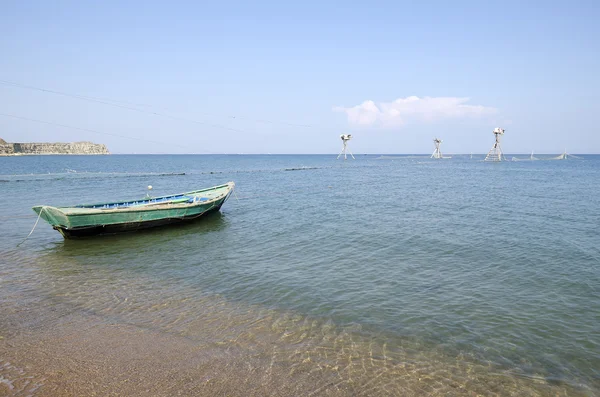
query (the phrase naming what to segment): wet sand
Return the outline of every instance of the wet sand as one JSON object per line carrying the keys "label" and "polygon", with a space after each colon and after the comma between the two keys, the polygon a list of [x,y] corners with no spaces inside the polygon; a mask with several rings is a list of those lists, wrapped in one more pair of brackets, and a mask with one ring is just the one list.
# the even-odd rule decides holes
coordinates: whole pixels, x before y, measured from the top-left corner
{"label": "wet sand", "polygon": [[[257,370],[263,367],[252,363],[261,359],[235,347],[223,351],[223,347],[203,345],[191,340],[129,325],[115,324],[103,324],[97,321],[72,318],[57,329],[40,330],[0,340],[0,372],[5,381],[0,384],[0,395],[87,396],[174,396],[178,395],[219,396],[276,396],[307,395],[315,386],[308,377],[295,376],[293,381],[289,380],[291,374],[286,369],[274,367],[267,373]],[[348,388],[341,387],[337,390],[332,390],[326,395],[352,395]]]}
{"label": "wet sand", "polygon": [[[308,317],[292,312],[282,312],[213,296],[190,299],[183,289],[169,298],[154,294],[139,296],[125,293],[132,280],[116,279],[108,289],[72,283],[61,274],[50,282],[51,289],[46,291],[33,279],[3,280],[0,298],[0,396],[328,396],[590,396],[589,391],[551,382],[534,374],[517,374],[461,354],[450,354],[444,347],[406,338],[398,338],[362,330],[360,326],[340,327],[328,320]],[[138,275],[136,281],[149,284]],[[67,283],[68,288],[60,288],[61,283]],[[123,284],[114,290],[116,282]]]}
{"label": "wet sand", "polygon": [[[413,396],[479,396],[511,395],[528,396],[573,396],[573,390],[544,384],[545,382],[487,373],[488,369],[456,361],[452,364],[435,362],[424,365],[415,360],[403,361],[386,354],[385,347],[365,344],[346,335],[341,335],[329,346],[323,343],[296,343],[298,335],[274,332],[273,324],[238,328],[233,334],[219,336],[219,327],[207,326],[205,338],[199,339],[129,324],[107,322],[105,318],[76,312],[47,320],[49,316],[18,334],[3,336],[0,340],[0,395],[13,396],[298,396],[378,396],[382,395]],[[277,341],[283,337],[288,339],[287,348]],[[260,328],[260,335],[254,332]]]}

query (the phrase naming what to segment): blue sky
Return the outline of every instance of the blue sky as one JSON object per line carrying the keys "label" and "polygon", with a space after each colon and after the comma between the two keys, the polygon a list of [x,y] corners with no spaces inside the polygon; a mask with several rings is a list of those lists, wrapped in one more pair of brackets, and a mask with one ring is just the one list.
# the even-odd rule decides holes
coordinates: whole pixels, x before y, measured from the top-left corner
{"label": "blue sky", "polygon": [[[8,141],[64,141],[85,140],[106,143],[112,153],[338,153],[341,133],[353,133],[352,150],[356,153],[432,153],[434,135],[444,140],[442,148],[449,153],[485,153],[493,143],[493,127],[506,128],[503,146],[506,152],[537,153],[600,153],[597,116],[600,112],[600,5],[597,1],[545,2],[379,2],[230,2],[4,1],[0,15],[0,81],[107,100],[117,106],[0,83],[0,137]],[[5,115],[49,122],[44,124]]]}

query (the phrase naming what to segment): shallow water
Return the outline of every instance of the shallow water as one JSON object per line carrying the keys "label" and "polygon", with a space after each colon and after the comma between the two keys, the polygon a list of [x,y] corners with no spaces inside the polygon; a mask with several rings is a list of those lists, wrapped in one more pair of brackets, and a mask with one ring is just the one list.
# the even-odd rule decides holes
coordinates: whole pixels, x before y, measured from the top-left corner
{"label": "shallow water", "polygon": [[[459,157],[435,162],[424,157],[360,156],[354,161],[335,161],[335,156],[120,156],[43,156],[0,158],[0,334],[7,342],[29,331],[61,326],[61,316],[140,327],[170,338],[183,338],[198,346],[211,346],[214,356],[248,363],[258,374],[282,371],[307,394],[390,395],[414,394],[457,395],[594,395],[600,393],[600,186],[600,156],[584,156],[584,160],[511,162],[491,164]],[[150,184],[156,196],[220,184],[232,180],[236,182],[236,192],[218,213],[192,225],[67,242],[42,221],[29,238],[17,248],[37,220],[30,208],[37,204],[64,205],[142,197]],[[0,350],[0,382],[13,384],[20,363],[3,364]],[[34,393],[43,393],[45,383],[34,375],[26,388],[35,385]],[[265,374],[262,386],[276,388],[278,380]]]}

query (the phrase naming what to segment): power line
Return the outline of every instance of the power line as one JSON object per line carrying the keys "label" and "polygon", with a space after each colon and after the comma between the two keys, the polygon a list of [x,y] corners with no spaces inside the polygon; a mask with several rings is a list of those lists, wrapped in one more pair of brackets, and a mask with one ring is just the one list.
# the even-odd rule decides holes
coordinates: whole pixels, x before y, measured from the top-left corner
{"label": "power line", "polygon": [[29,86],[21,85],[17,83],[8,82],[0,79],[0,84],[10,85],[21,88],[25,88],[39,91],[49,93],[80,99],[88,101],[107,105],[138,112],[151,114],[163,117],[166,117],[177,120],[195,123],[211,127],[223,129],[236,132],[247,133],[244,131],[216,124],[212,124],[195,120],[179,117],[141,109],[109,102],[97,98],[71,94],[47,89]]}
{"label": "power line", "polygon": [[80,95],[76,94],[69,94],[62,92],[43,88],[31,86],[9,81],[5,80],[0,80],[0,84],[21,88],[39,91],[77,98],[80,99],[95,101],[102,101],[120,103],[128,105],[137,106],[151,106],[147,105],[136,103],[111,99]]}
{"label": "power line", "polygon": [[[184,121],[197,123],[213,127],[239,132],[245,133],[244,131],[217,124],[212,124],[191,119],[184,118],[132,107],[130,106],[142,106],[151,108],[156,106],[145,104],[137,104],[129,102],[103,98],[94,97],[68,93],[44,88],[27,85],[0,79],[0,84],[2,84],[19,88],[27,89],[64,96],[121,108],[154,115],[176,119]],[[312,128],[311,125],[293,123],[261,119],[253,119],[242,116],[225,116],[221,115],[220,117],[226,117],[232,119],[239,119],[248,120],[261,123],[278,124],[299,127]],[[206,113],[200,113],[207,116],[216,116]]]}
{"label": "power line", "polygon": [[[36,119],[20,116],[12,114],[8,114],[0,113],[0,117],[1,116],[9,117],[22,120],[55,126],[93,133],[118,137],[133,140],[158,144],[163,145],[171,145],[179,147],[185,149],[189,149],[189,146],[184,146],[174,143],[170,142],[170,143],[152,140],[143,138],[139,138],[127,136],[111,133],[90,129],[78,127],[57,123]],[[211,154],[215,154],[214,152],[204,151]]]}

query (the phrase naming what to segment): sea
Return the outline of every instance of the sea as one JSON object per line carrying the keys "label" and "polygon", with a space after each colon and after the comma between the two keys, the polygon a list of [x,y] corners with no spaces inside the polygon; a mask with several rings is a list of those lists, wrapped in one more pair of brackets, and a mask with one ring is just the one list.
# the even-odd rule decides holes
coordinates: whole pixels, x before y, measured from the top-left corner
{"label": "sea", "polygon": [[[600,396],[600,155],[584,155],[564,161],[547,159],[485,163],[482,154],[435,160],[423,155],[358,155],[345,161],[334,155],[113,155],[105,156],[34,156],[0,157],[0,395],[191,395],[414,396]],[[34,205],[65,206],[172,194],[231,182],[236,182],[235,192],[218,212],[191,224],[111,236],[66,240],[31,210]]]}

